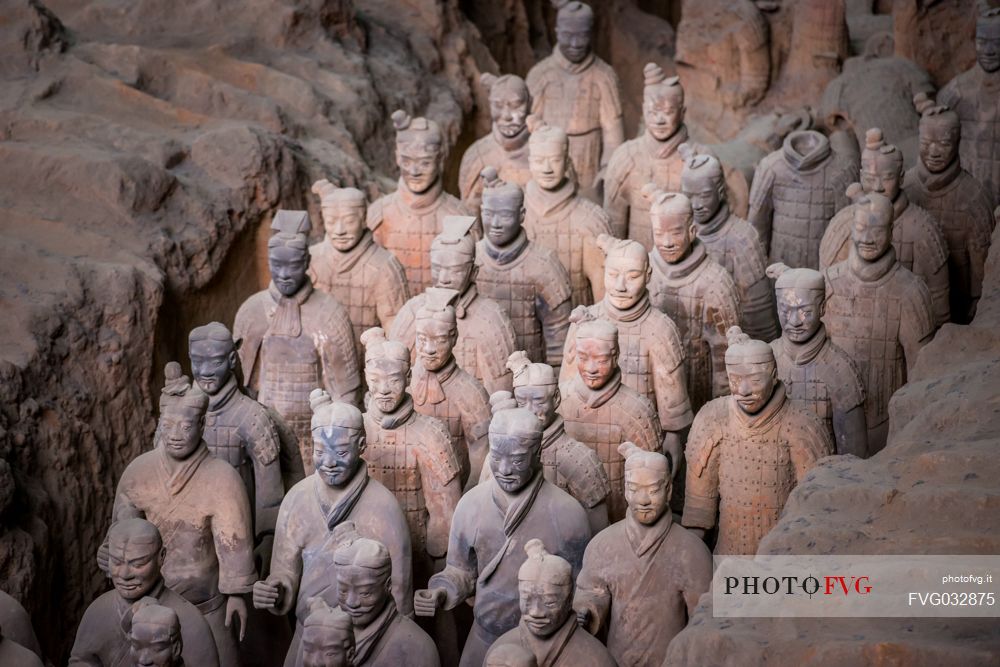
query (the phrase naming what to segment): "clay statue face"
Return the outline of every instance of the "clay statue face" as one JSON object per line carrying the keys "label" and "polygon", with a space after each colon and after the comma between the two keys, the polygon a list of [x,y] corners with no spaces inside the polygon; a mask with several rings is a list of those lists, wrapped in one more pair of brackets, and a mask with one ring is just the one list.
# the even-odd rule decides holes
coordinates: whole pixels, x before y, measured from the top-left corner
{"label": "clay statue face", "polygon": [[531,633],[539,637],[549,637],[562,627],[572,611],[572,587],[560,586],[538,581],[519,581],[518,588],[521,618]]}
{"label": "clay statue face", "polygon": [[442,250],[431,250],[431,275],[434,286],[442,288],[453,289],[463,294],[472,283],[474,267],[473,259],[460,254]]}
{"label": "clay statue face", "polygon": [[881,258],[890,247],[892,239],[892,220],[886,216],[880,216],[862,207],[857,207],[854,214],[854,222],[851,234],[852,241],[858,253],[863,260],[871,262]]}
{"label": "clay statue face", "polygon": [[558,46],[564,57],[572,63],[580,63],[589,55],[591,46],[591,34],[592,30],[581,25],[557,25],[556,32]]}
{"label": "clay statue face", "polygon": [[148,624],[136,624],[131,628],[130,637],[131,648],[130,652],[133,664],[139,667],[171,667],[181,663],[181,642],[172,640],[169,627]]}
{"label": "clay statue face", "polygon": [[302,639],[302,667],[350,667],[353,663],[354,654],[353,639],[323,626],[309,626],[303,630]]}
{"label": "clay statue face", "polygon": [[401,364],[368,363],[365,369],[365,375],[372,401],[379,410],[384,413],[390,413],[396,410],[403,401],[409,373],[405,371]]}
{"label": "clay statue face", "polygon": [[514,138],[525,129],[526,119],[529,113],[529,101],[526,91],[517,86],[506,85],[495,87],[490,96],[490,104],[491,116],[494,127],[501,135],[507,138]]}
{"label": "clay statue face", "polygon": [[491,470],[497,483],[503,491],[513,494],[525,487],[531,480],[540,464],[540,443],[533,443],[525,439],[515,437],[490,434],[489,439],[490,454],[488,459]]}
{"label": "clay statue face", "polygon": [[327,239],[334,248],[341,252],[346,252],[354,248],[360,241],[366,229],[366,211],[360,206],[334,205],[322,207],[322,215]]}
{"label": "clay statue face", "polygon": [[604,277],[606,297],[614,307],[621,309],[627,309],[633,306],[641,299],[645,292],[650,270],[647,263],[639,258],[613,253],[607,257]]}
{"label": "clay statue face", "polygon": [[285,246],[280,246],[268,249],[268,260],[271,277],[279,293],[287,297],[293,296],[302,286],[306,279],[310,256],[307,250],[301,250]]}
{"label": "clay statue face", "polygon": [[211,396],[219,392],[229,379],[236,367],[237,359],[237,353],[231,341],[199,340],[189,344],[189,354],[191,361],[192,375],[202,391]]}
{"label": "clay statue face", "polygon": [[658,141],[665,141],[674,135],[683,123],[685,108],[679,95],[671,94],[658,94],[654,92],[644,94],[643,111],[644,123],[649,134]]}
{"label": "clay statue face", "polygon": [[648,468],[638,468],[626,472],[624,478],[624,492],[629,511],[638,522],[644,525],[650,525],[655,524],[668,508],[671,495],[671,486],[668,481],[668,477],[661,472]]}
{"label": "clay statue face", "polygon": [[959,136],[958,129],[946,122],[929,122],[925,121],[920,123],[919,136],[919,152],[920,160],[930,173],[938,173],[945,170],[953,161],[957,157],[959,145]]}
{"label": "clay statue face", "polygon": [[417,149],[413,146],[397,147],[397,164],[400,170],[402,179],[408,190],[415,194],[421,194],[429,190],[438,181],[440,174],[440,154],[430,154],[426,151]]}
{"label": "clay statue face", "polygon": [[127,601],[133,602],[148,594],[160,580],[160,571],[166,550],[160,545],[147,541],[136,541],[125,539],[112,539],[109,544],[109,573],[116,591]]}
{"label": "clay statue face", "polygon": [[201,441],[204,422],[204,415],[193,407],[181,406],[176,406],[161,413],[157,428],[157,440],[163,444],[166,453],[172,458],[179,460],[187,459],[197,448]]}
{"label": "clay statue face", "polygon": [[555,420],[561,397],[558,387],[554,386],[530,386],[514,387],[513,394],[519,407],[527,409],[536,415],[546,428]]}
{"label": "clay statue face", "polygon": [[681,191],[690,200],[694,222],[698,224],[706,224],[715,216],[725,199],[725,190],[724,185],[709,177],[686,175],[682,177]]}
{"label": "clay statue face", "polygon": [[533,180],[542,188],[548,190],[555,190],[563,184],[567,171],[567,154],[564,148],[556,142],[530,145],[529,162],[529,168]]}
{"label": "clay statue face", "polygon": [[380,573],[368,568],[353,566],[337,568],[337,582],[339,601],[339,606],[350,616],[355,627],[364,627],[370,624],[382,610],[390,595],[390,581],[389,572]]}
{"label": "clay statue face", "polygon": [[678,216],[652,215],[651,220],[654,244],[661,257],[668,263],[673,264],[681,261],[688,255],[696,237],[696,228],[693,222]]}
{"label": "clay statue face", "polygon": [[318,429],[313,432],[313,463],[316,473],[325,484],[332,487],[342,487],[352,479],[360,464],[364,447],[364,434],[350,429],[334,427],[330,429]]}
{"label": "clay statue face", "polygon": [[777,381],[776,368],[775,364],[761,363],[742,363],[738,364],[727,364],[727,371],[731,393],[734,399],[742,410],[748,414],[756,414],[765,406],[773,394]]}
{"label": "clay statue face", "polygon": [[415,351],[422,366],[429,371],[436,371],[444,367],[452,357],[452,351],[457,339],[457,332],[447,323],[431,318],[423,318],[416,321]]}
{"label": "clay statue face", "polygon": [[989,74],[1000,70],[1000,18],[989,21],[978,21],[976,31],[976,48],[977,60],[981,68]]}
{"label": "clay statue face", "polygon": [[489,199],[489,205],[484,201],[481,211],[481,217],[486,237],[494,247],[504,247],[510,244],[519,236],[525,215],[525,207],[519,206],[516,200],[500,199],[495,197]]}
{"label": "clay statue face", "polygon": [[579,373],[583,381],[588,388],[596,390],[601,388],[611,379],[618,367],[618,360],[619,352],[616,345],[610,341],[591,338],[578,338],[576,342],[577,364]]}
{"label": "clay statue face", "polygon": [[821,319],[824,313],[824,294],[817,290],[799,289],[782,289],[777,291],[777,306],[779,319],[784,336],[794,343],[804,343],[811,339],[819,329],[822,323]]}
{"label": "clay statue face", "polygon": [[901,164],[887,159],[882,160],[863,157],[861,163],[860,182],[865,193],[878,193],[894,201],[901,190],[903,173]]}

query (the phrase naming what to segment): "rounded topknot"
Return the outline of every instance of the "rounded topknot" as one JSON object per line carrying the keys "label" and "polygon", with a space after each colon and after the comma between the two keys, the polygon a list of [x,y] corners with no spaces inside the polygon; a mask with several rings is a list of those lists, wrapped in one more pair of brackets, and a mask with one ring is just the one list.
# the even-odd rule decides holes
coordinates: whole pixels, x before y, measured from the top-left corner
{"label": "rounded topknot", "polygon": [[175,361],[169,361],[164,368],[164,374],[166,382],[165,391],[169,386],[177,384],[177,381],[182,379],[182,368],[179,362]]}
{"label": "rounded topknot", "polygon": [[650,62],[643,67],[644,83],[645,86],[657,85],[664,82],[667,78],[666,74],[658,64]]}
{"label": "rounded topknot", "polygon": [[768,278],[776,280],[784,273],[791,268],[784,263],[778,262],[772,264],[767,267],[765,272]]}
{"label": "rounded topknot", "polygon": [[351,187],[346,187],[342,188],[335,185],[326,179],[321,179],[313,183],[311,190],[312,192],[320,197],[321,206],[332,206],[338,204],[342,204],[354,207],[365,207],[368,203],[365,195],[361,190]]}
{"label": "rounded topknot", "polygon": [[498,77],[494,74],[487,72],[482,72],[479,79],[481,85],[488,91],[490,91],[497,81]]}
{"label": "rounded topknot", "polygon": [[309,398],[312,415],[309,428],[314,432],[318,430],[329,436],[334,428],[343,429],[358,432],[364,432],[363,414],[354,406],[340,401],[334,401],[330,394],[322,389],[314,389],[310,394]]}
{"label": "rounded topknot", "polygon": [[794,289],[803,289],[821,293],[825,293],[825,280],[823,274],[816,270],[805,268],[792,268],[780,262],[769,265],[766,270],[766,275],[775,281],[775,290]]}
{"label": "rounded topknot", "polygon": [[772,348],[769,344],[763,341],[753,339],[738,326],[732,326],[727,331],[728,348],[725,355],[725,361],[726,365],[745,363],[755,364],[759,363],[776,364]]}
{"label": "rounded topknot", "polygon": [[558,373],[548,364],[531,362],[525,351],[516,351],[508,357],[506,367],[512,371],[514,388],[529,386],[558,386]]}
{"label": "rounded topknot", "polygon": [[958,115],[946,105],[938,103],[929,95],[925,92],[920,92],[914,96],[913,100],[915,108],[921,116],[922,121],[930,119],[944,121],[958,125],[959,121]]}
{"label": "rounded topknot", "polygon": [[524,371],[532,363],[525,350],[520,350],[512,353],[508,358],[505,366],[515,375],[516,375]]}
{"label": "rounded topknot", "polygon": [[577,306],[570,315],[570,322],[577,325],[575,336],[577,340],[586,339],[595,339],[611,342],[617,347],[619,338],[617,326],[607,320],[596,317],[586,306]]}
{"label": "rounded topknot", "polygon": [[682,193],[658,191],[651,200],[650,214],[654,216],[661,216],[665,218],[679,218],[683,220],[690,221],[693,217],[693,212],[690,200]]}
{"label": "rounded topknot", "polygon": [[379,327],[373,327],[363,332],[360,337],[360,341],[365,350],[365,363],[380,361],[389,361],[404,366],[408,371],[410,364],[410,351],[403,343],[388,339],[384,330]]}
{"label": "rounded topknot", "polygon": [[208,395],[192,384],[189,377],[183,374],[179,362],[171,361],[166,364],[164,370],[165,381],[161,393],[159,403],[161,413],[176,408],[192,408],[200,412],[204,412],[208,404]]}
{"label": "rounded topknot", "polygon": [[617,447],[617,451],[626,459],[633,454],[644,451],[634,443],[629,441],[624,441]]}
{"label": "rounded topknot", "polygon": [[529,141],[529,151],[531,146],[536,146],[544,144],[556,144],[564,149],[568,149],[568,137],[566,133],[562,128],[552,125],[547,124],[541,117],[535,114],[527,116],[526,123],[531,135]]}
{"label": "rounded topknot", "polygon": [[371,346],[386,342],[387,339],[385,330],[380,327],[373,327],[363,331],[359,338],[363,347],[367,348]]}
{"label": "rounded topknot", "polygon": [[683,142],[678,146],[677,151],[680,155],[684,163],[690,162],[696,155],[696,151],[693,145],[687,142]]}
{"label": "rounded topknot", "polygon": [[642,244],[630,239],[619,239],[611,235],[602,233],[596,238],[596,244],[604,253],[606,257],[624,257],[635,260],[640,260],[643,264],[648,263],[648,253]]}
{"label": "rounded topknot", "polygon": [[512,393],[506,390],[502,390],[492,393],[489,398],[491,409],[491,414],[496,414],[500,411],[514,409],[518,407],[517,403]]}
{"label": "rounded topknot", "polygon": [[310,408],[314,414],[324,407],[333,404],[332,396],[325,390],[321,388],[316,388],[311,391],[309,398]]}
{"label": "rounded topknot", "polygon": [[882,147],[885,144],[882,130],[879,128],[871,128],[866,132],[865,139],[865,149],[873,151]]}
{"label": "rounded topknot", "polygon": [[849,184],[845,192],[847,196],[852,202],[857,203],[865,194],[861,184],[857,182]]}
{"label": "rounded topknot", "polygon": [[394,128],[398,131],[408,129],[412,121],[411,116],[405,111],[401,109],[398,109],[391,114],[391,117]]}
{"label": "rounded topknot", "polygon": [[308,614],[302,623],[303,632],[308,634],[314,631],[323,632],[317,628],[324,628],[336,631],[338,636],[342,637],[342,641],[346,642],[350,645],[354,645],[353,628],[351,617],[339,607],[330,607],[322,596],[314,596],[307,599]]}
{"label": "rounded topknot", "polygon": [[534,538],[525,543],[524,548],[527,557],[518,572],[518,580],[543,583],[565,587],[572,587],[573,583],[572,567],[568,561],[557,555],[551,554],[545,547],[541,540]]}
{"label": "rounded topknot", "polygon": [[536,114],[530,114],[525,118],[525,123],[530,132],[535,132],[543,127],[547,125],[541,116]]}
{"label": "rounded topknot", "polygon": [[529,558],[542,558],[546,556],[550,554],[546,549],[541,539],[534,538],[527,541],[524,546],[524,550]]}
{"label": "rounded topknot", "polygon": [[730,346],[745,344],[752,340],[750,336],[742,331],[742,329],[738,326],[732,326],[726,331],[727,343]]}
{"label": "rounded topknot", "polygon": [[671,468],[671,463],[669,457],[661,453],[644,450],[632,442],[626,441],[618,446],[617,451],[625,458],[624,467],[625,472],[638,469],[651,469],[665,475],[666,479],[670,480],[669,472]]}
{"label": "rounded topknot", "polygon": [[484,187],[489,188],[497,187],[503,183],[495,166],[486,166],[481,170],[480,175],[484,184]]}

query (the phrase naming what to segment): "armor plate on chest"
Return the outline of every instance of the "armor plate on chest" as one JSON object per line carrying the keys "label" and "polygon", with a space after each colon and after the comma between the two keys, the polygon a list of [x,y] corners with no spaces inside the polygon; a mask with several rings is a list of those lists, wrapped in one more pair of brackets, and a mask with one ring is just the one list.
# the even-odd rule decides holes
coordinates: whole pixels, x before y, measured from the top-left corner
{"label": "armor plate on chest", "polygon": [[498,269],[492,266],[482,265],[476,279],[477,288],[482,295],[494,300],[509,314],[516,337],[516,349],[526,351],[530,359],[544,361],[545,352],[541,326],[536,313],[536,305],[540,295],[533,280],[528,277],[520,266],[507,270]]}

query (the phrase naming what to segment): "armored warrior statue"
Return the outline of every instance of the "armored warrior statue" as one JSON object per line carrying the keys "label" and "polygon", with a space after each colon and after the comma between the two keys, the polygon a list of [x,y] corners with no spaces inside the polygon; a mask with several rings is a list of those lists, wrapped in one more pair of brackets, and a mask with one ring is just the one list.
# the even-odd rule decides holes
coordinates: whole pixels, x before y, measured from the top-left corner
{"label": "armored warrior statue", "polygon": [[691,203],[698,238],[704,245],[709,257],[720,264],[732,277],[737,289],[741,311],[741,327],[754,338],[769,341],[779,336],[771,285],[766,276],[767,256],[756,232],[749,223],[732,212],[728,203],[722,167],[717,159],[711,156],[695,154],[686,159],[681,178],[681,190]]}
{"label": "armored warrior statue", "polygon": [[[562,401],[558,409],[564,420],[567,434],[595,451],[609,478],[611,489],[608,499],[609,521],[614,522],[625,517],[625,502],[623,492],[623,459],[617,449],[622,442],[631,441],[648,451],[661,451],[664,439],[655,407],[648,399],[623,383],[623,374],[619,367],[619,330],[613,323],[603,319],[595,319],[588,311],[575,311],[577,321],[574,334],[576,377],[566,379],[561,388]],[[679,442],[671,453],[676,466],[679,456]]]}
{"label": "armored warrior statue", "polygon": [[477,482],[488,450],[487,432],[491,416],[488,395],[480,382],[456,364],[453,350],[458,336],[454,302],[459,292],[440,288],[428,288],[425,292],[422,307],[417,311],[415,348],[417,360],[414,365],[409,390],[416,413],[439,419],[448,429],[452,444],[462,466],[462,480],[470,486]]}
{"label": "armored warrior statue", "polygon": [[969,323],[975,314],[982,289],[986,260],[995,223],[988,198],[980,183],[963,168],[959,153],[961,125],[958,115],[946,106],[936,105],[928,97],[918,95],[915,101],[922,115],[919,130],[919,163],[906,172],[903,186],[905,194],[911,201],[927,210],[939,224],[948,246],[950,305],[951,321],[962,324]]}
{"label": "armored warrior statue", "polygon": [[931,339],[935,330],[929,291],[923,282],[898,262],[892,243],[892,202],[882,195],[871,193],[855,204],[851,254],[848,259],[826,270],[826,298],[824,322],[832,342],[839,347],[855,362],[864,383],[866,392],[865,406],[868,435],[868,453],[875,454],[885,446],[889,423],[888,406],[892,394],[906,382],[908,373],[915,363],[919,349]]}
{"label": "armored warrior statue", "polygon": [[523,228],[525,213],[523,192],[517,185],[499,180],[495,168],[488,167],[483,171],[482,214],[485,237],[477,244],[476,261],[476,285],[482,294],[500,304],[510,316],[515,333],[515,347],[528,353],[529,358],[557,366],[561,364],[571,305],[570,276],[554,251],[529,240]]}
{"label": "armored warrior statue", "polygon": [[462,653],[460,667],[482,666],[487,650],[499,636],[517,626],[520,615],[517,596],[517,574],[526,557],[518,547],[534,537],[541,539],[571,564],[573,572],[578,572],[585,546],[591,535],[585,511],[575,499],[544,479],[540,455],[543,426],[534,413],[521,408],[507,409],[505,400],[492,419],[489,433],[490,449],[488,463],[493,473],[492,481],[480,484],[463,496],[456,510],[451,527],[446,568],[432,577],[426,589],[415,592],[414,606],[417,616],[433,616],[439,608],[450,610],[474,596],[474,626]]}
{"label": "armored warrior statue", "polygon": [[342,524],[352,522],[359,532],[383,543],[393,556],[393,567],[389,590],[403,614],[411,611],[411,542],[406,520],[393,493],[371,476],[364,460],[366,442],[363,417],[358,409],[346,403],[336,402],[322,388],[312,391],[312,474],[294,486],[283,500],[278,518],[271,572],[267,579],[256,583],[253,590],[254,607],[282,616],[294,611],[297,622],[295,633],[285,659],[286,667],[301,664],[304,622],[310,614],[310,600],[321,599],[332,605],[337,604],[336,565],[332,557],[338,541],[335,531]]}
{"label": "armored warrior statue", "polygon": [[410,394],[406,390],[410,375],[410,352],[402,343],[387,340],[382,329],[374,328],[365,332],[361,339],[366,348],[365,371],[371,398],[364,420],[367,443],[365,457],[372,477],[381,482],[396,496],[408,524],[413,551],[414,578],[418,586],[423,585],[434,569],[434,561],[445,557],[452,516],[462,492],[461,462],[452,445],[450,433],[440,420],[416,413]]}
{"label": "armored warrior statue", "polygon": [[518,593],[521,618],[517,626],[499,637],[490,652],[510,644],[519,645],[532,651],[538,664],[548,667],[616,667],[616,663],[603,644],[590,634],[579,628],[573,609],[574,572],[571,564],[566,560],[547,551],[541,539],[531,539],[523,547],[528,556],[518,571]]}
{"label": "armored warrior statue", "polygon": [[517,75],[507,74],[498,77],[489,73],[482,73],[479,81],[488,92],[492,125],[491,133],[475,141],[463,155],[459,171],[459,188],[462,200],[469,209],[479,212],[484,183],[480,175],[486,167],[493,166],[503,180],[524,187],[531,178],[528,162],[528,141],[530,134],[526,121],[531,109],[531,96],[523,79]]}
{"label": "armored warrior statue", "polygon": [[190,663],[183,657],[186,640],[183,635],[180,620],[177,613],[173,608],[152,603],[139,606],[129,620],[129,628],[128,632],[130,665],[145,667],[184,667]]}
{"label": "armored warrior statue", "polygon": [[611,155],[624,139],[624,132],[618,79],[612,68],[592,51],[593,11],[587,4],[574,0],[552,0],[558,11],[556,22],[557,45],[550,56],[535,65],[527,75],[526,81],[533,99],[533,112],[550,125],[563,128],[569,138],[569,152],[582,189],[593,187]]}
{"label": "armored warrior statue", "polygon": [[367,202],[364,193],[354,188],[339,188],[324,179],[313,184],[312,191],[320,197],[325,233],[324,240],[309,247],[311,257],[309,275],[315,287],[331,295],[348,309],[359,357],[363,352],[360,345],[360,334],[369,328],[380,326],[388,330],[396,314],[410,296],[405,271],[397,258],[376,242],[372,233],[366,226]]}
{"label": "armored warrior statue", "polygon": [[573,604],[582,628],[599,637],[606,629],[608,650],[620,667],[643,667],[660,661],[674,636],[686,626],[702,594],[709,590],[712,577],[712,556],[702,540],[687,529],[675,523],[669,506],[672,493],[671,464],[664,455],[639,449],[627,441],[618,448],[625,459],[625,496],[629,507],[626,517],[595,536],[586,549]]}
{"label": "armored warrior statue", "polygon": [[[681,452],[681,433],[691,424],[693,416],[688,394],[685,365],[686,351],[676,325],[666,314],[652,307],[647,288],[651,275],[648,252],[637,242],[602,236],[597,242],[606,255],[604,300],[594,305],[574,312],[575,322],[584,317],[606,320],[618,328],[619,363],[622,383],[639,393],[654,405],[663,434],[663,449],[678,460]],[[578,377],[575,325],[570,326],[559,383],[564,386]]]}
{"label": "armored warrior statue", "polygon": [[306,211],[278,211],[271,226],[276,232],[268,241],[268,259],[272,280],[268,289],[254,294],[243,303],[236,315],[233,331],[235,337],[243,341],[239,350],[243,373],[248,387],[258,393],[257,398],[262,404],[273,407],[298,437],[304,469],[309,469],[312,460],[311,449],[309,394],[315,387],[323,387],[337,399],[353,404],[357,403],[360,378],[353,331],[347,310],[336,299],[321,291],[315,291],[307,272],[310,258],[307,235],[311,227]]}
{"label": "armored warrior statue", "polygon": [[70,667],[124,667],[133,665],[128,656],[130,648],[127,626],[136,604],[141,600],[171,608],[178,618],[184,642],[183,650],[184,664],[190,667],[214,667],[219,664],[215,641],[206,620],[198,608],[165,585],[161,573],[165,552],[159,530],[151,523],[143,519],[124,519],[112,526],[108,533],[108,570],[114,589],[105,593],[92,602],[85,612],[78,628],[69,663]]}
{"label": "armored warrior statue", "polygon": [[778,379],[774,355],[768,343],[751,339],[735,327],[730,330],[726,362],[732,395],[711,400],[698,414],[692,427],[686,450],[687,472],[682,523],[686,528],[711,529],[718,524],[718,540],[714,552],[719,555],[750,555],[756,553],[760,540],[775,524],[791,491],[820,458],[833,453],[832,440],[817,416],[788,402],[784,384]]}
{"label": "armored warrior statue", "polygon": [[[615,236],[635,240],[648,249],[652,248],[653,240],[649,217],[650,203],[642,194],[643,187],[651,182],[664,191],[676,192],[681,190],[681,178],[684,160],[680,146],[690,141],[685,121],[684,90],[677,77],[668,77],[656,63],[647,63],[643,71],[645,84],[642,109],[645,130],[642,135],[621,145],[610,158],[604,185],[604,207],[610,217],[611,227]],[[726,170],[727,198],[739,212],[745,212],[749,186],[740,172]],[[689,148],[705,153],[708,148],[689,144]]]}
{"label": "armored warrior statue", "polygon": [[[435,121],[419,117],[412,119],[401,109],[391,114],[396,131],[396,161],[401,173],[397,190],[375,201],[368,209],[367,223],[379,243],[396,257],[405,269],[410,294],[421,294],[426,287],[433,285],[429,253],[432,241],[442,230],[444,218],[451,215],[466,215],[467,211],[460,201],[443,190],[442,173],[446,153],[440,128]],[[477,226],[473,233],[479,238],[480,234]]]}
{"label": "armored warrior statue", "polygon": [[[899,262],[923,280],[930,290],[936,327],[948,321],[950,313],[949,299],[948,244],[937,223],[924,208],[911,202],[903,190],[903,154],[893,145],[885,145],[880,128],[871,128],[866,135],[866,145],[861,158],[861,186],[852,185],[848,189],[848,195],[853,201],[865,193],[875,193],[886,196],[893,204],[892,242]],[[851,245],[851,230],[854,220],[853,206],[848,206],[837,213],[828,226],[820,246],[820,269],[824,270],[834,264],[847,259]]]}
{"label": "armored warrior statue", "polygon": [[858,168],[854,156],[834,151],[828,138],[813,129],[791,132],[785,139],[782,148],[762,160],[757,168],[750,193],[749,220],[756,230],[771,262],[783,262],[791,266],[817,268],[819,264],[819,245],[828,222],[834,214],[848,203],[845,193],[848,185],[857,180]]}
{"label": "armored warrior statue", "polygon": [[867,456],[867,423],[865,413],[865,388],[860,374],[851,358],[830,340],[823,322],[825,299],[824,275],[811,269],[792,269],[781,263],[768,267],[768,276],[775,280],[779,316],[783,331],[783,336],[771,343],[777,366],[778,377],[785,387],[788,399],[795,405],[813,412],[824,422],[838,454],[853,454],[863,458]]}
{"label": "armored warrior statue", "polygon": [[736,286],[727,271],[709,257],[704,244],[698,238],[690,202],[683,194],[663,192],[649,183],[645,192],[652,202],[651,215],[654,245],[649,255],[651,275],[648,287],[650,302],[654,308],[666,314],[676,325],[684,346],[688,396],[694,413],[711,398],[728,394],[728,381],[725,370],[726,331],[740,322],[740,310]]}
{"label": "armored warrior statue", "polygon": [[339,607],[332,607],[321,598],[315,598],[310,605],[309,612],[303,623],[302,644],[302,667],[353,667],[356,650],[354,638],[354,630],[351,617]]}
{"label": "armored warrior statue", "polygon": [[[162,568],[164,584],[193,604],[202,612],[212,632],[222,667],[238,666],[237,642],[233,632],[238,617],[241,640],[245,632],[247,611],[243,595],[250,592],[257,577],[253,556],[253,537],[250,506],[242,479],[230,464],[211,456],[201,436],[209,397],[189,383],[176,362],[170,362],[165,369],[166,384],[160,397],[160,413],[153,450],[140,455],[129,464],[119,480],[111,524],[133,518],[144,518],[156,526],[162,536],[165,553]],[[108,539],[98,553],[98,562],[106,571],[110,560]]]}
{"label": "armored warrior statue", "polygon": [[[511,405],[527,409],[536,414],[544,428],[541,450],[541,459],[545,480],[558,486],[578,500],[587,512],[591,530],[595,534],[608,525],[608,512],[607,499],[611,490],[606,472],[595,452],[566,433],[563,418],[557,413],[561,398],[555,370],[546,364],[531,363],[524,351],[517,351],[509,358],[508,365],[514,373],[514,395],[499,391],[492,397],[498,409],[503,401],[514,401]],[[492,479],[492,469],[488,466],[483,466],[482,481]]]}
{"label": "armored warrior statue", "polygon": [[[515,333],[508,314],[498,303],[480,294],[476,284],[476,240],[468,233],[475,219],[470,216],[450,216],[444,220],[444,229],[431,246],[430,258],[435,287],[456,290],[460,295],[455,304],[458,332],[458,339],[453,351],[458,365],[482,383],[488,392],[510,389],[510,373],[503,363],[514,348]],[[398,313],[389,334],[390,339],[402,342],[411,350],[411,355],[415,360],[416,316],[426,297],[421,293],[411,298]]]}
{"label": "armored warrior statue", "polygon": [[569,156],[567,135],[561,128],[545,125],[537,125],[533,117],[528,120],[533,133],[529,141],[529,157],[532,179],[525,188],[525,229],[530,240],[555,251],[570,276],[573,306],[591,304],[603,297],[603,255],[596,245],[597,236],[611,232],[607,216],[601,208],[578,193],[576,177]]}

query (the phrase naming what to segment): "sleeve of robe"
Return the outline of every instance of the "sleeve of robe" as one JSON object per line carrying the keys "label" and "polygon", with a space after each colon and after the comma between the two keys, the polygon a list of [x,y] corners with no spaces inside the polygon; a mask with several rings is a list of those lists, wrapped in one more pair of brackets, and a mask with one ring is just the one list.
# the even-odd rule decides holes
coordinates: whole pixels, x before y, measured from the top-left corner
{"label": "sleeve of robe", "polygon": [[433,430],[434,436],[428,437],[419,450],[418,461],[419,469],[424,485],[423,492],[428,513],[427,534],[427,552],[434,557],[441,557],[445,555],[437,546],[444,546],[454,515],[457,503],[461,495],[461,466],[449,434],[442,423],[436,419],[427,418],[427,422]]}
{"label": "sleeve of robe", "polygon": [[687,615],[689,620],[693,617],[695,609],[702,594],[710,590],[713,574],[713,562],[712,555],[704,541],[686,531],[684,543],[686,551],[685,558],[679,560],[679,574],[678,579],[687,609]]}
{"label": "sleeve of robe", "polygon": [[627,238],[630,209],[629,198],[629,176],[633,166],[633,160],[627,144],[622,144],[610,157],[605,175],[603,207],[608,215],[612,234],[618,238]]}
{"label": "sleeve of robe", "polygon": [[653,364],[653,379],[657,412],[663,431],[676,432],[681,431],[692,423],[693,415],[687,389],[685,362],[686,352],[676,327],[670,319],[664,316],[664,328],[657,332],[661,341],[658,353],[651,356]]}
{"label": "sleeve of robe", "polygon": [[710,346],[712,398],[730,394],[728,376],[725,364],[725,354],[728,348],[728,341],[726,333],[730,327],[739,325],[741,314],[735,284],[729,274],[721,267],[713,280],[714,284],[706,291],[704,304],[705,312],[703,319],[704,327],[704,339]]}
{"label": "sleeve of robe", "polygon": [[346,308],[330,297],[330,301],[337,307],[324,318],[326,326],[318,333],[321,338],[319,349],[323,371],[323,376],[327,391],[336,399],[356,406],[359,405],[360,371],[352,326]]}
{"label": "sleeve of robe", "polygon": [[554,367],[558,367],[562,364],[563,351],[569,326],[569,316],[572,309],[571,297],[572,291],[568,272],[552,254],[555,261],[550,264],[551,272],[544,284],[540,285],[539,296],[536,301],[536,312],[541,323],[546,352],[546,358],[542,361]]}
{"label": "sleeve of robe", "polygon": [[[395,256],[389,254],[385,263],[381,270],[381,274],[377,292],[376,312],[379,322],[384,330],[389,331],[396,315],[409,298],[409,290],[403,267]],[[363,366],[363,360],[358,359],[359,366]]]}
{"label": "sleeve of robe", "polygon": [[211,528],[216,552],[219,563],[219,591],[225,595],[248,594],[257,580],[257,574],[254,561],[251,516],[248,498],[242,481],[235,469],[228,467],[216,467],[222,473],[212,482],[219,501],[211,518]]}
{"label": "sleeve of robe", "polygon": [[270,577],[278,579],[282,585],[282,596],[280,604],[270,611],[276,615],[287,615],[295,606],[302,574],[302,555],[303,545],[300,540],[301,535],[296,529],[299,520],[297,516],[300,512],[297,502],[303,490],[302,485],[297,485],[286,497],[282,504],[278,515],[272,554]]}
{"label": "sleeve of robe", "polygon": [[609,558],[613,558],[614,554],[609,552],[605,546],[591,542],[584,554],[582,568],[577,579],[573,605],[575,610],[579,611],[586,610],[590,612],[590,617],[585,629],[591,634],[596,636],[605,625],[609,617],[612,599],[610,587],[603,575],[603,569],[604,561]]}
{"label": "sleeve of robe", "polygon": [[[603,299],[605,290],[604,285],[605,257],[604,253],[596,244],[596,235],[585,239],[583,246],[583,262],[585,272],[591,287],[592,303],[597,303]],[[610,234],[610,227],[605,223],[608,228]]]}
{"label": "sleeve of robe", "polygon": [[111,606],[106,604],[107,598],[102,596],[97,599],[87,608],[79,625],[68,663],[69,667],[104,667],[100,654],[102,636],[102,618],[106,618],[116,613]]}
{"label": "sleeve of robe", "polygon": [[264,411],[254,416],[250,427],[251,447],[249,453],[254,465],[255,493],[255,535],[258,540],[263,536],[274,533],[278,513],[284,494],[284,489],[279,456],[281,447],[277,430]]}
{"label": "sleeve of robe", "polygon": [[819,459],[834,453],[834,444],[827,428],[813,413],[803,410],[798,412],[794,421],[795,432],[789,433],[788,440],[790,444],[789,449],[790,458],[795,470],[796,484],[801,483],[806,474],[813,468]]}
{"label": "sleeve of robe", "polygon": [[912,274],[909,275],[913,278],[910,296],[904,303],[899,330],[900,342],[903,347],[905,356],[908,376],[912,373],[920,349],[933,337],[935,330],[933,312],[929,291],[924,282]]}
{"label": "sleeve of robe", "polygon": [[431,576],[428,585],[430,589],[440,588],[446,592],[445,609],[450,611],[475,594],[479,566],[475,549],[478,507],[475,501],[479,494],[466,495],[456,509],[449,537],[446,565],[444,570]]}
{"label": "sleeve of robe", "polygon": [[773,212],[772,190],[775,178],[772,163],[781,156],[773,153],[760,162],[754,176],[749,197],[749,203],[748,220],[757,233],[764,250],[765,256],[769,256],[771,241],[772,218]]}
{"label": "sleeve of robe", "polygon": [[605,167],[613,153],[624,141],[623,112],[620,97],[620,86],[618,78],[614,71],[609,65],[604,69],[606,76],[600,78],[600,114],[602,133],[602,155],[600,165]]}
{"label": "sleeve of robe", "polygon": [[687,464],[684,511],[682,521],[682,526],[710,529],[716,525],[719,499],[719,447],[727,418],[728,402],[731,398],[726,397],[715,399],[702,407],[693,423],[685,451],[685,457]]}

